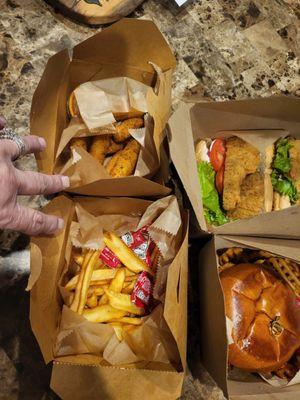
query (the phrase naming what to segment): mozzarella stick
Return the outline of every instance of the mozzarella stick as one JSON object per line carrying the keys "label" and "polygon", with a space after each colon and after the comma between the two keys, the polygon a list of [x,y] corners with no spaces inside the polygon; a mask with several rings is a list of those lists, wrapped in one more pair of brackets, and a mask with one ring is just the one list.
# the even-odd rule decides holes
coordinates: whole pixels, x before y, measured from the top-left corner
{"label": "mozzarella stick", "polygon": [[119,143],[123,142],[131,137],[129,130],[132,129],[136,129],[140,128],[144,126],[144,122],[143,118],[131,118],[124,121],[115,127],[117,132],[113,135],[115,142]]}
{"label": "mozzarella stick", "polygon": [[98,160],[100,164],[103,164],[105,157],[106,154],[109,148],[111,141],[110,136],[108,135],[101,135],[93,137],[92,142],[90,149],[90,154],[97,160]]}

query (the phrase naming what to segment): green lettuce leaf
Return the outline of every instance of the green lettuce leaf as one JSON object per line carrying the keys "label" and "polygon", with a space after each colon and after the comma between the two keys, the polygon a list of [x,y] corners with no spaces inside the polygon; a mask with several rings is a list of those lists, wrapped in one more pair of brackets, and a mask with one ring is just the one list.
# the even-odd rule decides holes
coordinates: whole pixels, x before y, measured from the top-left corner
{"label": "green lettuce leaf", "polygon": [[271,180],[273,187],[275,191],[282,195],[287,195],[293,205],[297,201],[298,197],[297,189],[294,183],[289,174],[291,169],[291,161],[289,157],[289,151],[293,144],[286,138],[282,138],[276,143],[275,150],[275,155],[274,160],[272,165],[273,169],[271,176]]}
{"label": "green lettuce leaf", "polygon": [[289,157],[289,151],[292,146],[292,145],[288,139],[284,138],[278,141],[276,145],[276,152],[273,164],[273,168],[280,172],[285,173],[286,173],[290,172],[291,168],[291,161]]}
{"label": "green lettuce leaf", "polygon": [[274,190],[281,194],[281,195],[285,195],[289,196],[291,203],[293,204],[297,201],[298,197],[297,189],[296,188],[294,183],[292,179],[287,176],[285,176],[274,170],[271,174],[271,180]]}
{"label": "green lettuce leaf", "polygon": [[218,193],[215,187],[215,172],[212,166],[209,162],[199,162],[198,165],[198,175],[202,193],[202,199],[204,208],[205,216],[209,224],[214,225],[221,225],[229,221],[225,215],[220,206],[220,202]]}

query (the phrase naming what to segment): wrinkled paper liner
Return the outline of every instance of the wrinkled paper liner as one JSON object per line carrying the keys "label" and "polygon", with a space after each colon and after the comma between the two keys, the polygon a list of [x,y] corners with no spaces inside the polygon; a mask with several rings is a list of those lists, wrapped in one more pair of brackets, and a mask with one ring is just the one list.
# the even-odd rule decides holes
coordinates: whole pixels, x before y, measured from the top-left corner
{"label": "wrinkled paper liner", "polygon": [[[73,117],[68,127],[63,132],[57,149],[55,167],[55,173],[63,174],[70,177],[71,187],[86,185],[100,179],[107,179],[111,178],[104,167],[86,151],[81,148],[75,147],[68,151],[68,146],[71,140],[76,137],[80,138],[94,136],[112,134],[116,132],[116,128],[113,124],[115,122],[112,112],[128,112],[133,108],[147,114],[147,107],[146,97],[149,87],[137,81],[127,78],[115,78],[98,81],[90,82],[81,85],[75,90],[77,101],[80,99],[81,105],[80,111],[85,103],[89,113],[81,114],[83,120],[79,117]],[[141,147],[135,170],[133,175],[141,177],[149,178],[157,172],[159,164],[158,156],[153,137],[154,126],[152,118],[148,114],[144,115],[145,127],[140,129],[130,129],[129,131],[132,137],[137,140]],[[105,121],[101,119],[101,115],[95,114],[96,112],[93,107],[97,91],[108,91],[104,93],[109,99],[104,103],[108,105],[113,120],[105,117]],[[90,119],[95,120],[99,118],[99,126],[89,129]],[[86,95],[89,90],[92,90],[91,96]],[[81,87],[85,88],[81,92]],[[101,105],[106,109],[107,106]]]}
{"label": "wrinkled paper liner", "polygon": [[180,366],[180,357],[176,343],[163,317],[163,302],[167,279],[168,267],[179,249],[182,225],[179,207],[175,196],[169,196],[151,204],[142,216],[104,215],[96,217],[87,212],[84,208],[77,204],[75,207],[77,220],[71,223],[70,232],[66,248],[66,265],[60,281],[60,291],[66,304],[70,304],[70,291],[63,287],[70,277],[77,273],[75,263],[70,261],[71,257],[72,245],[79,248],[103,249],[104,245],[103,240],[103,230],[113,231],[120,236],[130,230],[137,230],[150,222],[149,233],[157,245],[161,255],[161,263],[157,270],[154,288],[154,298],[161,301],[148,316],[143,317],[143,323],[131,331],[124,332],[125,336],[123,341],[119,342],[110,324],[88,322],[84,317],[73,312],[65,305],[62,312],[60,327],[54,351],[56,357],[78,354],[91,354],[100,355],[103,359],[103,364],[116,365],[124,365],[138,363],[142,361],[176,365]]}
{"label": "wrinkled paper liner", "polygon": [[95,81],[90,81],[82,84],[75,89],[75,96],[80,113],[86,125],[91,132],[109,124],[116,122],[113,113],[126,113],[133,109],[141,112],[146,113],[148,109],[146,97],[149,89],[147,85],[127,77],[122,77],[118,78],[112,78]]}
{"label": "wrinkled paper liner", "polygon": [[[259,373],[258,375],[265,381],[271,385],[275,387],[282,388],[300,383],[300,371],[298,371],[294,378],[289,381],[286,379],[279,378],[279,377],[270,373],[269,374],[265,373],[266,374]],[[230,318],[226,317],[226,330],[227,340],[228,346],[234,342],[232,335],[233,323]],[[234,378],[234,380],[238,380],[235,375],[238,375],[242,377],[241,380],[247,380],[248,373],[238,368],[234,367],[230,373],[231,378]],[[239,243],[237,246],[243,248],[249,248],[252,250],[255,250],[254,246],[251,248],[243,245]],[[216,250],[220,250],[217,247]],[[234,243],[231,245],[234,246]]]}

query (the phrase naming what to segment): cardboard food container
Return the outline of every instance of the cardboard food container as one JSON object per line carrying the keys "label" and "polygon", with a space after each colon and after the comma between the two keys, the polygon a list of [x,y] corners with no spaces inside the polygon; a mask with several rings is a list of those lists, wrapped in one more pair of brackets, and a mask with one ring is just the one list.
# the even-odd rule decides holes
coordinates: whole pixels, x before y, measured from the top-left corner
{"label": "cardboard food container", "polygon": [[296,205],[279,211],[265,212],[251,218],[237,220],[220,226],[208,228],[204,215],[195,154],[195,145],[201,138],[205,138],[238,134],[242,139],[245,135],[247,140],[261,150],[264,144],[269,144],[276,141],[278,137],[289,135],[300,138],[300,99],[291,97],[272,97],[252,100],[231,101],[223,102],[207,102],[181,103],[176,111],[169,120],[169,140],[171,157],[189,198],[202,232],[211,232],[219,234],[298,238],[300,237],[300,226],[298,222],[300,217],[300,207]]}
{"label": "cardboard food container", "polygon": [[[200,252],[199,257],[199,283],[201,322],[202,320],[201,329],[200,342],[202,362],[213,378],[223,391],[226,397],[235,400],[249,400],[253,398],[264,400],[275,399],[293,400],[300,397],[300,383],[281,387],[266,382],[259,376],[241,371],[234,379],[229,379],[227,367],[228,362],[227,345],[226,318],[225,314],[223,294],[219,277],[217,255],[217,250],[233,246],[254,249],[258,249],[273,253],[280,256],[289,258],[300,263],[300,256],[299,241],[293,240],[270,238],[245,237],[227,236],[223,236],[216,236],[207,243]],[[299,383],[300,373],[297,373],[297,378]]]}
{"label": "cardboard food container", "polygon": [[94,215],[118,214],[140,216],[152,202],[130,198],[110,198],[103,199],[88,197],[75,197],[71,199],[62,195],[53,200],[45,207],[44,212],[59,216],[64,219],[65,227],[63,231],[56,236],[33,238],[31,248],[31,274],[28,285],[31,290],[30,297],[30,319],[32,329],[37,340],[46,363],[53,362],[51,382],[51,387],[63,400],[74,399],[96,399],[100,398],[124,400],[131,399],[153,399],[157,398],[174,399],[180,396],[183,382],[186,363],[187,317],[187,276],[188,272],[187,247],[188,218],[184,210],[180,210],[183,223],[179,250],[169,267],[163,313],[166,322],[175,342],[181,365],[180,370],[162,366],[167,364],[150,363],[147,370],[145,365],[139,368],[135,365],[109,366],[104,366],[102,357],[90,354],[72,355],[60,357],[54,357],[54,351],[59,327],[63,304],[58,284],[66,262],[65,257],[65,251],[71,223],[75,215],[75,202]]}
{"label": "cardboard food container", "polygon": [[170,48],[154,23],[146,20],[123,19],[76,46],[70,52],[66,49],[56,54],[49,59],[42,77],[33,97],[30,121],[32,134],[43,136],[47,142],[47,149],[37,156],[39,171],[50,174],[55,172],[56,156],[61,136],[68,123],[67,104],[70,95],[75,88],[86,82],[114,78],[127,77],[149,86],[146,98],[148,112],[153,122],[153,138],[156,151],[157,163],[156,174],[150,179],[138,176],[133,176],[121,178],[111,178],[107,173],[100,179],[96,167],[82,168],[81,175],[81,186],[76,182],[66,191],[84,195],[111,196],[164,196],[170,193],[170,189],[164,186],[164,176],[165,170],[168,166],[161,155],[162,143],[165,135],[164,129],[170,114],[171,102],[171,89],[172,73],[176,63]]}

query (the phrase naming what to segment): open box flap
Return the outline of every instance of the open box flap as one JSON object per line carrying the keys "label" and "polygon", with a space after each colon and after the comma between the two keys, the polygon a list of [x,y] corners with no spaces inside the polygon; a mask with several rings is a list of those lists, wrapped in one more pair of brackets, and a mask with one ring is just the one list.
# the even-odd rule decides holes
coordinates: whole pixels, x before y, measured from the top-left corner
{"label": "open box flap", "polygon": [[175,58],[171,51],[169,46],[156,26],[152,21],[125,18],[107,28],[90,38],[74,47],[73,52],[73,59],[82,60],[98,64],[126,64],[135,68],[152,73],[152,69],[149,60],[159,66],[164,71],[175,68],[176,64]]}
{"label": "open box flap", "polygon": [[47,149],[41,153],[37,153],[36,156],[39,169],[46,173],[52,173],[54,161],[54,156],[56,151],[55,144],[59,133],[57,125],[60,86],[65,78],[70,62],[70,58],[68,50],[66,49],[51,57],[48,61],[41,79],[33,96],[31,107],[30,120],[30,128],[31,134],[44,137],[47,144]]}
{"label": "open box flap", "polygon": [[187,303],[188,281],[188,213],[182,213],[183,225],[183,235],[184,239],[180,248],[175,258],[169,268],[165,300],[164,317],[174,337],[178,347],[183,368],[185,369],[186,365],[186,352],[187,330]]}
{"label": "open box flap", "polygon": [[[248,134],[259,130],[264,131],[268,138],[281,130],[289,134],[299,137],[300,127],[300,99],[285,97],[273,97],[269,98],[251,100],[207,103],[187,104],[182,102],[169,121],[169,137],[171,157],[191,202],[200,226],[203,231],[208,230],[204,216],[195,155],[195,144],[199,139],[213,136],[222,131],[248,131]],[[280,211],[269,213],[264,213],[248,219],[234,221],[219,227],[214,227],[211,231],[217,234],[244,235],[251,235],[294,238],[300,238],[300,226],[297,222],[300,214],[300,206],[295,206]],[[285,221],[284,229],[281,229],[283,220]]]}
{"label": "open box flap", "polygon": [[135,197],[135,196],[148,197],[160,196],[161,197],[166,196],[171,193],[171,189],[153,181],[140,177],[131,176],[117,179],[117,183],[115,178],[101,180],[101,184],[99,181],[95,181],[89,184],[82,186],[71,188],[67,190],[68,192],[83,195],[88,195],[92,192],[94,196],[119,196],[123,194],[121,193],[126,193],[126,196],[130,196]]}
{"label": "open box flap", "polygon": [[[35,276],[35,281],[31,289],[30,302],[30,320],[32,329],[39,344],[45,361],[47,363],[53,360],[53,346],[55,342],[58,324],[58,316],[62,306],[60,297],[57,288],[57,280],[62,268],[64,259],[64,254],[62,250],[64,248],[66,233],[69,228],[70,218],[73,207],[72,201],[64,196],[59,196],[50,202],[43,210],[45,213],[55,215],[63,219],[65,224],[63,230],[58,234],[54,236],[41,236],[32,239],[33,247],[31,254],[31,265],[33,270],[36,271],[36,267],[35,262],[41,265],[39,277]],[[37,248],[41,250],[42,248],[48,250],[43,254],[37,251]],[[53,268],[54,265],[59,268]]]}
{"label": "open box flap", "polygon": [[145,400],[156,399],[174,400],[180,397],[184,377],[184,373],[161,371],[157,371],[142,369],[125,369],[109,367],[95,366],[87,366],[64,363],[54,363],[52,373],[50,387],[64,400],[80,400],[85,399],[94,400],[98,399],[121,400],[140,400],[141,398]]}

